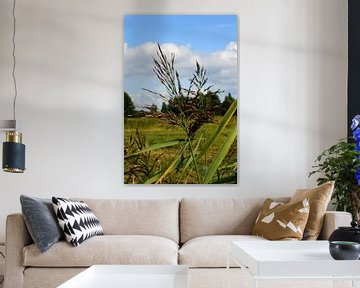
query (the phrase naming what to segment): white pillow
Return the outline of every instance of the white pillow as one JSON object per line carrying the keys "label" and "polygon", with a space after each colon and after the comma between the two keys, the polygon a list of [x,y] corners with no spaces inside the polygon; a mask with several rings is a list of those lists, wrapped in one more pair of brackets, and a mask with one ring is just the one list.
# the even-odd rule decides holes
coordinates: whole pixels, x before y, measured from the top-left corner
{"label": "white pillow", "polygon": [[58,222],[60,226],[64,232],[66,240],[75,246],[78,246],[86,240],[94,236],[100,235],[104,235],[103,230],[101,226],[99,221],[90,208],[83,202],[76,202],[63,198],[56,197],[52,197],[52,201],[54,209]]}

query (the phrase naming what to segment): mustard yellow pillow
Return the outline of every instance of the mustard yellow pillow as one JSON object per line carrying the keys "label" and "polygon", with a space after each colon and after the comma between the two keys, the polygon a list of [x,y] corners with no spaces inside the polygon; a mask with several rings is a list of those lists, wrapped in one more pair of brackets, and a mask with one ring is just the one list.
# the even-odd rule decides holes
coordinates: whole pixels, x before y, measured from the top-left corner
{"label": "mustard yellow pillow", "polygon": [[309,204],[307,199],[295,203],[291,203],[286,204],[274,201],[268,197],[265,201],[260,211],[252,232],[253,235],[262,236],[270,240],[302,240],[304,229],[308,220],[309,212]]}
{"label": "mustard yellow pillow", "polygon": [[308,189],[297,189],[293,197],[291,198],[289,203],[294,203],[308,198],[310,206],[310,211],[308,221],[306,227],[305,226],[304,240],[316,240],[320,233],[322,228],[324,215],[328,205],[331,198],[334,187],[334,181],[330,181],[314,188]]}

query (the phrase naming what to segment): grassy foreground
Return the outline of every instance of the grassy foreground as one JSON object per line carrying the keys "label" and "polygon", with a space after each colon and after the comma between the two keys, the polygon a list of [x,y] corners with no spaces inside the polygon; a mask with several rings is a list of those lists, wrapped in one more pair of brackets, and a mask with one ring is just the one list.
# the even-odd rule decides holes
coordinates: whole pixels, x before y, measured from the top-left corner
{"label": "grassy foreground", "polygon": [[[166,169],[175,159],[184,145],[184,142],[167,147],[147,151],[148,148],[163,143],[168,143],[169,141],[185,139],[186,135],[180,127],[168,124],[158,119],[150,118],[125,118],[124,122],[125,130],[124,135],[125,157],[124,161],[125,165],[124,175],[125,183],[132,184],[155,183],[150,180]],[[196,134],[195,138],[188,144],[192,155],[181,155],[181,158],[177,160],[176,167],[161,180],[158,184],[202,184],[208,171],[209,167],[231,132],[237,126],[237,116],[232,117],[229,123],[221,134],[202,157],[196,162],[188,159],[195,159],[190,156],[198,156],[206,145],[209,138],[213,135],[223,117],[219,116],[215,118],[215,123],[204,124]],[[237,183],[237,141],[235,139],[215,175],[211,177],[209,183],[228,184],[232,184]],[[126,157],[130,154],[135,155],[133,154],[139,151],[146,151],[132,157]],[[199,179],[203,180],[199,183]]]}

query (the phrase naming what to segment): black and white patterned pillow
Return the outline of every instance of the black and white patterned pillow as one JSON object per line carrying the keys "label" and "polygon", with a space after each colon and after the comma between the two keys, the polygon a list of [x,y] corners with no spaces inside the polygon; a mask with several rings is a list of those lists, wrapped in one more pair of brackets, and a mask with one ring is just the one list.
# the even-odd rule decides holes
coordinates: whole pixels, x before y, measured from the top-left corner
{"label": "black and white patterned pillow", "polygon": [[52,197],[52,201],[55,213],[58,220],[60,226],[63,230],[67,241],[75,246],[78,246],[87,239],[99,235],[104,235],[103,230],[101,226],[99,221],[91,210],[86,203],[82,202],[76,202],[63,198],[56,197]]}

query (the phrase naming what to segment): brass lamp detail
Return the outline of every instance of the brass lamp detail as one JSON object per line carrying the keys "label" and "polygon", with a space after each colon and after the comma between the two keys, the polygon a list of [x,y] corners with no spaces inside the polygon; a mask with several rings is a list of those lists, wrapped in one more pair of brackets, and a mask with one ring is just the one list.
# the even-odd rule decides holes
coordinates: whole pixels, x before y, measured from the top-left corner
{"label": "brass lamp detail", "polygon": [[3,163],[2,167],[5,172],[16,173],[23,173],[25,169],[25,146],[22,142],[22,133],[15,131],[6,131],[6,140],[3,144]]}
{"label": "brass lamp detail", "polygon": [[17,131],[7,131],[6,134],[6,142],[9,142],[22,143],[22,133],[21,133]]}

